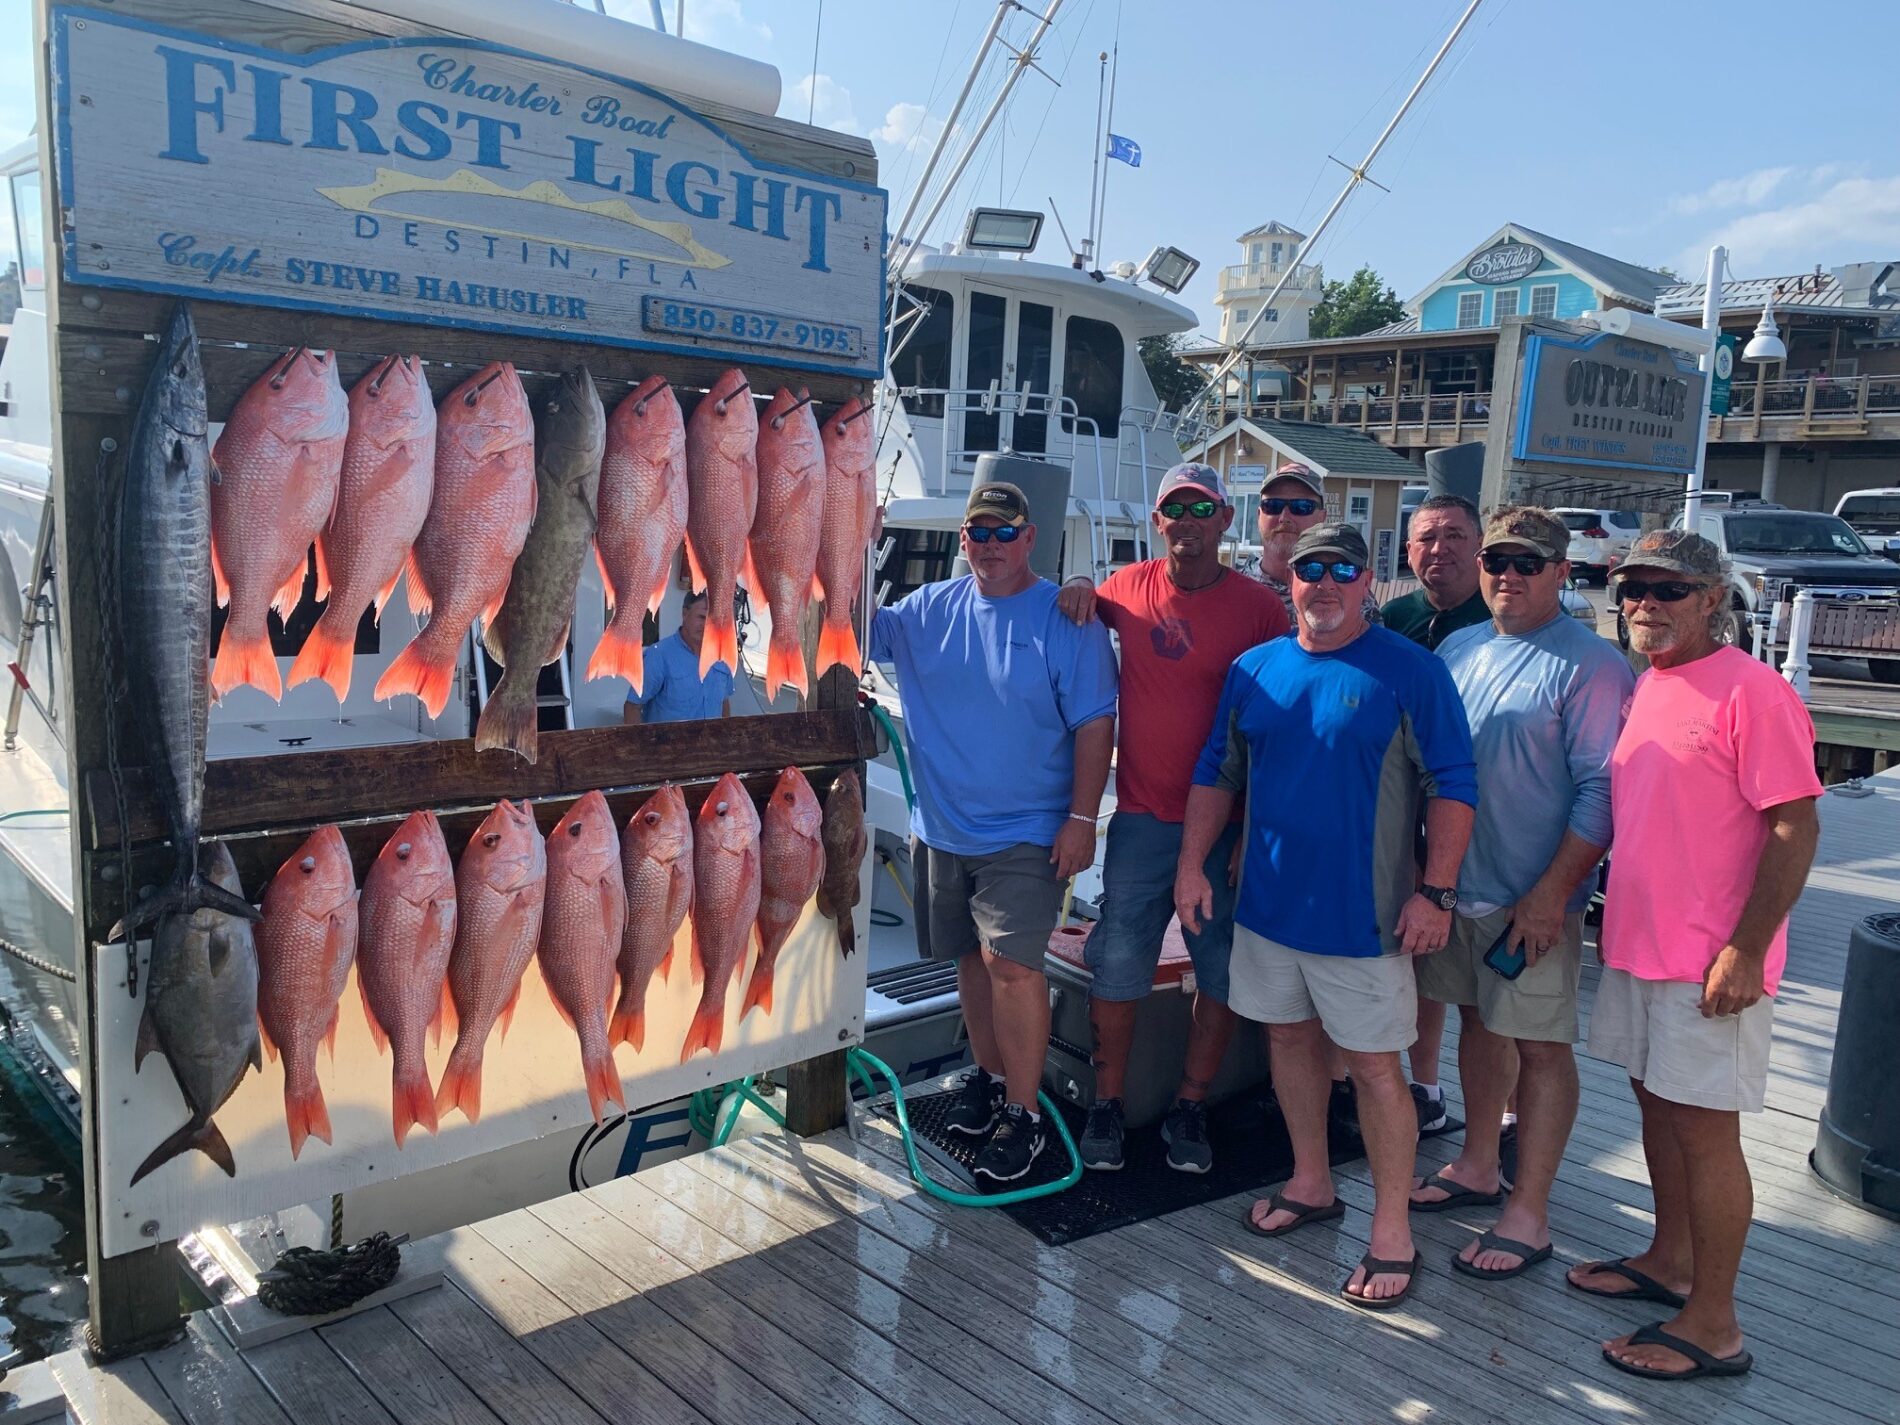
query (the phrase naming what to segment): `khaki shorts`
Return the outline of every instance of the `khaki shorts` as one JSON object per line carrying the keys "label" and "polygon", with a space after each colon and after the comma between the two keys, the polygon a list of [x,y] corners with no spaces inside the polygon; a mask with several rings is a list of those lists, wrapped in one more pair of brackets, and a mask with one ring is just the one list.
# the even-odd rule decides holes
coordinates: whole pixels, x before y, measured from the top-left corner
{"label": "khaki shorts", "polygon": [[965,856],[928,847],[913,837],[911,844],[915,930],[921,958],[955,960],[981,949],[1039,972],[1058,921],[1065,882],[1057,878],[1049,847],[1022,843],[988,855]]}
{"label": "khaki shorts", "polygon": [[1449,942],[1443,950],[1416,958],[1419,995],[1441,1003],[1475,1006],[1485,1027],[1496,1034],[1519,1040],[1573,1044],[1580,1038],[1577,999],[1582,953],[1582,912],[1566,914],[1560,941],[1512,981],[1484,964],[1484,958],[1510,923],[1511,910],[1507,907],[1480,917],[1454,914]]}
{"label": "khaki shorts", "polygon": [[1703,987],[1693,983],[1637,979],[1625,970],[1604,968],[1592,1011],[1587,1048],[1591,1056],[1618,1064],[1657,1097],[1690,1106],[1722,1111],[1760,1112],[1764,1105],[1774,1000],[1766,995],[1738,1016],[1704,1018],[1698,1009]]}
{"label": "khaki shorts", "polygon": [[1317,954],[1295,950],[1236,925],[1230,967],[1229,1006],[1241,1016],[1270,1024],[1319,1020],[1327,1035],[1342,1049],[1365,1053],[1396,1052],[1409,1047],[1416,1036],[1416,980],[1409,958],[1401,956],[1352,957]]}

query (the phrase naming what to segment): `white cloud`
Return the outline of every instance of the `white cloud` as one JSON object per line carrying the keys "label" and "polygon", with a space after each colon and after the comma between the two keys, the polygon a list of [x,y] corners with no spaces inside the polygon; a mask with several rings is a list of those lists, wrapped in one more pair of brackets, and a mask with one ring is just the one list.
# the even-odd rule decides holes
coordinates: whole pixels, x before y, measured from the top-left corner
{"label": "white cloud", "polygon": [[853,110],[851,93],[828,74],[819,73],[805,76],[787,92],[780,105],[783,117],[803,122],[810,116],[810,121],[818,126],[852,134],[859,133],[859,126]]}
{"label": "white cloud", "polygon": [[881,146],[912,151],[926,151],[936,143],[944,128],[943,121],[929,116],[924,105],[910,102],[900,102],[890,107],[882,124],[871,130],[870,137]]}
{"label": "white cloud", "polygon": [[1793,170],[1788,167],[1772,167],[1717,181],[1698,192],[1679,195],[1669,203],[1672,211],[1689,215],[1758,206],[1769,198],[1783,183]]}
{"label": "white cloud", "polygon": [[1730,248],[1732,270],[1745,275],[1769,275],[1810,269],[1818,261],[1825,267],[1853,261],[1900,256],[1900,176],[1843,178],[1805,199],[1731,218],[1709,234],[1705,243],[1685,251],[1676,264],[1684,272],[1700,271],[1709,245],[1720,243]]}

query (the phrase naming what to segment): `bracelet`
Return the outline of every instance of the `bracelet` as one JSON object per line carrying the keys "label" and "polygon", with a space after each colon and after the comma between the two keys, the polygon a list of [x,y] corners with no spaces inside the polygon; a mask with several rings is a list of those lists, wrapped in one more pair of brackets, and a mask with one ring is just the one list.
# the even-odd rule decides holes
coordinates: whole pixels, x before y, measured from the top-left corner
{"label": "bracelet", "polygon": [[1096,816],[1073,812],[1068,813],[1068,819],[1085,823],[1093,826],[1097,820]]}

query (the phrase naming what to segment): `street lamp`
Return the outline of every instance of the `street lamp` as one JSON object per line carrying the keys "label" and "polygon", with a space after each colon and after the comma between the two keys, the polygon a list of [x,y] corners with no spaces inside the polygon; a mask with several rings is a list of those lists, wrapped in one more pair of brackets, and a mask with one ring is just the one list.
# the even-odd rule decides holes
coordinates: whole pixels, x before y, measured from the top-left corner
{"label": "street lamp", "polygon": [[[1713,376],[1715,360],[1719,352],[1721,284],[1727,264],[1727,249],[1718,245],[1710,249],[1706,279],[1702,326],[1706,346],[1698,361],[1699,370]],[[1685,489],[1684,528],[1697,533],[1705,474],[1708,418],[1707,399],[1713,383],[1705,381],[1704,408],[1699,414],[1696,430],[1695,460]],[[1745,361],[1762,364],[1786,360],[1787,352],[1772,316],[1772,296],[1764,309],[1760,324],[1742,354]]]}
{"label": "street lamp", "polygon": [[1785,362],[1787,356],[1786,345],[1780,337],[1770,301],[1764,308],[1760,322],[1743,352],[1743,359],[1757,363]]}

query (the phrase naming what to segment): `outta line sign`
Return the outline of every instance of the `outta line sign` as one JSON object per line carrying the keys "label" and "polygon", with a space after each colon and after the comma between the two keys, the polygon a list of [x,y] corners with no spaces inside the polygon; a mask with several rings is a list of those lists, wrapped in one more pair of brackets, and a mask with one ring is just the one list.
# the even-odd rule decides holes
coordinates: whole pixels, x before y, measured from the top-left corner
{"label": "outta line sign", "polygon": [[[779,365],[878,375],[886,194],[880,189],[757,161],[716,125],[661,92],[573,66],[454,37],[372,40],[296,56],[78,7],[58,7],[52,27],[66,278],[79,283],[696,353],[768,346]],[[647,317],[656,296],[734,313],[728,326],[692,332]]]}

